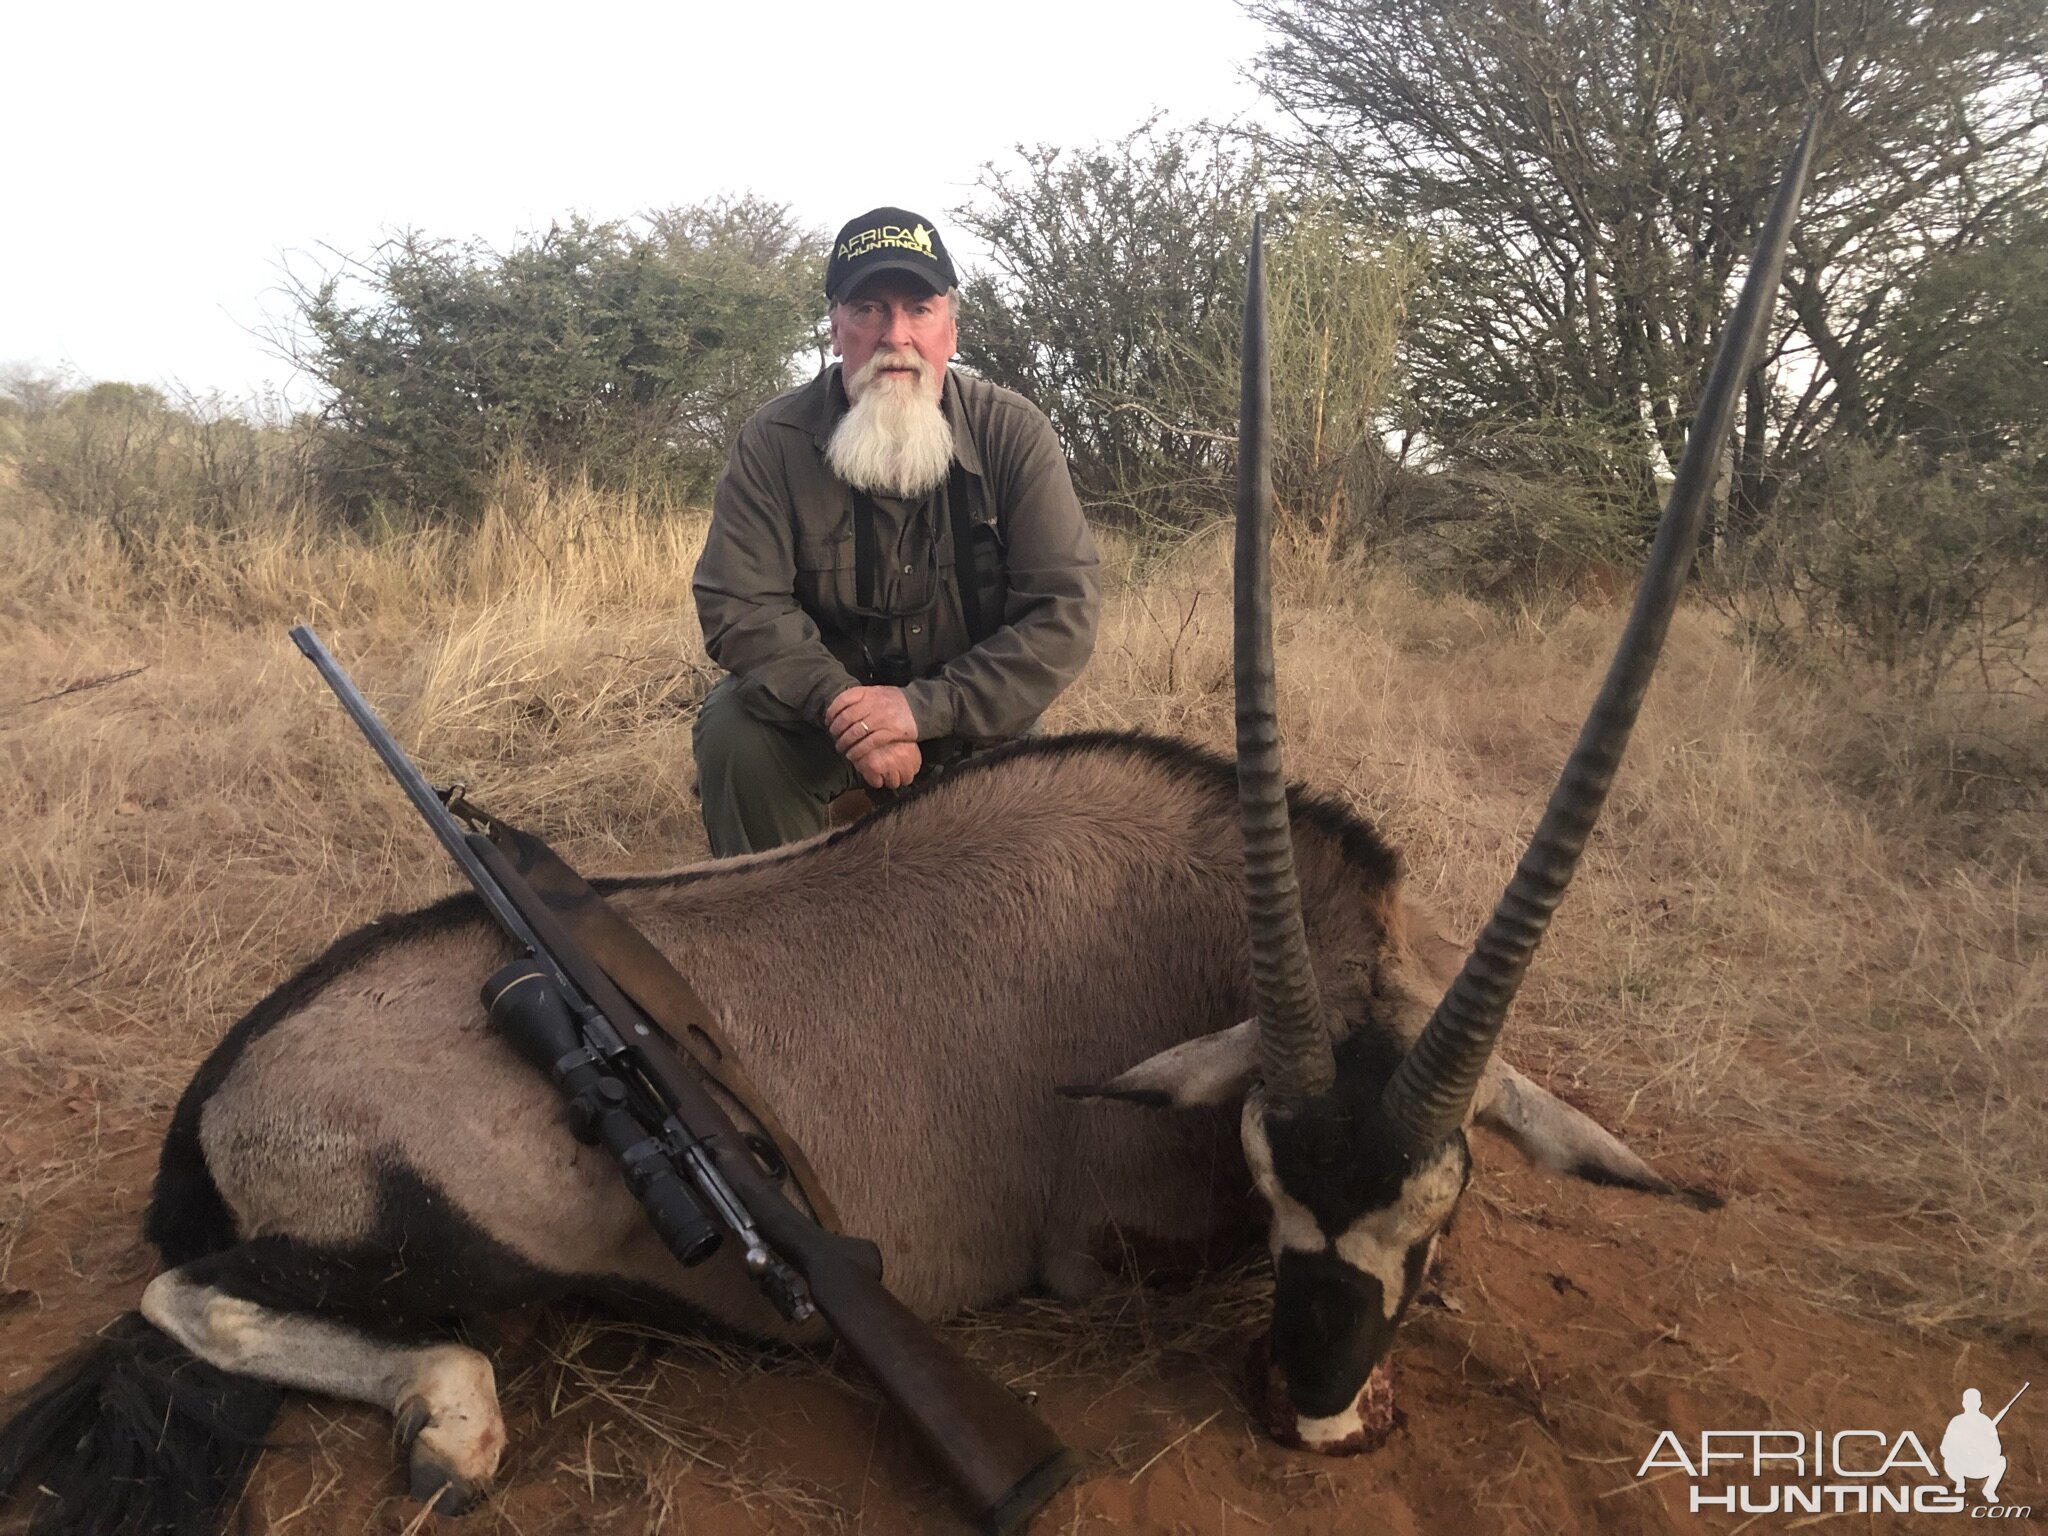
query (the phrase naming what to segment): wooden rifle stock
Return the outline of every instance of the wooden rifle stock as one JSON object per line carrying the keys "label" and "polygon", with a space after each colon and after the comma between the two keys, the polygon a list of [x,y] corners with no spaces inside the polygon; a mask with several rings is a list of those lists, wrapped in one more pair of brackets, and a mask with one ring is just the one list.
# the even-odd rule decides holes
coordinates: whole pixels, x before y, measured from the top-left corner
{"label": "wooden rifle stock", "polygon": [[[1014,1531],[1076,1474],[1079,1465],[1039,1418],[1002,1385],[985,1376],[912,1312],[847,1250],[850,1240],[818,1229],[770,1188],[758,1201],[752,1188],[741,1189],[765,1238],[806,1278],[818,1309],[863,1368],[909,1420],[926,1450],[993,1533]],[[732,1157],[722,1144],[720,1165],[737,1188],[742,1184],[734,1165],[751,1161],[744,1152]]]}
{"label": "wooden rifle stock", "polygon": [[817,1310],[884,1394],[904,1413],[924,1447],[987,1529],[999,1536],[1017,1529],[1078,1472],[1078,1462],[1037,1416],[1006,1388],[984,1375],[881,1284],[881,1254],[872,1242],[826,1231],[794,1207],[753,1158],[738,1128],[663,1033],[614,985],[489,839],[473,832],[465,840],[562,971],[625,1040],[647,1082],[666,1100],[687,1130],[706,1146],[770,1247],[805,1279]]}

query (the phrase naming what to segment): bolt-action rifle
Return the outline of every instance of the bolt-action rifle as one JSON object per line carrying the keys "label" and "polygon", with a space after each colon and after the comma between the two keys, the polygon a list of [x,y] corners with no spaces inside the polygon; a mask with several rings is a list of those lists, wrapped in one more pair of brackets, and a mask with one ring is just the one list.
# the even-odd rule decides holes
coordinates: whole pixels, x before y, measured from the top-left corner
{"label": "bolt-action rifle", "polygon": [[1022,1524],[1076,1473],[1073,1456],[1015,1395],[981,1373],[883,1287],[880,1251],[869,1241],[825,1230],[793,1205],[756,1161],[742,1133],[662,1030],[614,984],[486,835],[464,829],[309,627],[300,625],[289,636],[314,665],[520,953],[484,983],[481,996],[494,1028],[568,1097],[570,1130],[585,1142],[607,1147],[667,1247],[685,1267],[708,1260],[728,1234],[742,1246],[745,1269],[789,1322],[821,1316],[888,1398],[906,1415],[923,1445],[988,1530],[1006,1534]]}

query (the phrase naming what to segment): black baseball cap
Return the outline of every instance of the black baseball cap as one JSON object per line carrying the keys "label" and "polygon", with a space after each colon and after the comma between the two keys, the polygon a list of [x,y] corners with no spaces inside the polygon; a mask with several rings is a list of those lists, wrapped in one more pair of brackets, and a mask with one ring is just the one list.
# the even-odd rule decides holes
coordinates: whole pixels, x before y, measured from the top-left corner
{"label": "black baseball cap", "polygon": [[929,221],[909,211],[894,207],[879,207],[848,222],[837,234],[825,274],[825,294],[832,303],[844,302],[860,283],[879,272],[895,270],[912,274],[941,294],[957,286],[956,271],[937,231]]}

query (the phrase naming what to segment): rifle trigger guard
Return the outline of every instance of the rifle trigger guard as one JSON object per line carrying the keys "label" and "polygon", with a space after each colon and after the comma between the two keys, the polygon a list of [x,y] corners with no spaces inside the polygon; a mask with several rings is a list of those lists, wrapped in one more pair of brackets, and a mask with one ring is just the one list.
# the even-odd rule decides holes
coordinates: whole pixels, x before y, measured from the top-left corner
{"label": "rifle trigger guard", "polygon": [[765,1135],[758,1132],[743,1133],[742,1140],[765,1176],[778,1184],[787,1181],[790,1169],[776,1144]]}
{"label": "rifle trigger guard", "polygon": [[443,789],[437,787],[434,791],[449,812],[460,820],[473,831],[487,831],[487,817],[466,799],[467,781],[455,780]]}

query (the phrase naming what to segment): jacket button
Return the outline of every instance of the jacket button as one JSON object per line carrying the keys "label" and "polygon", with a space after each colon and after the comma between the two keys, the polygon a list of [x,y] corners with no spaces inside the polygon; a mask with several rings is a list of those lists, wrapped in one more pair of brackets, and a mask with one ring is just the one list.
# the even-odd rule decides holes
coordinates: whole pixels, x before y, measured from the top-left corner
{"label": "jacket button", "polygon": [[921,626],[917,624],[913,624],[909,626],[909,632],[914,635],[921,633]]}
{"label": "jacket button", "polygon": [[907,575],[913,573],[913,566],[908,564],[907,564],[902,567],[902,572]]}

